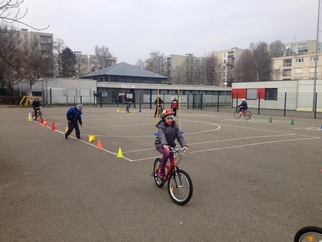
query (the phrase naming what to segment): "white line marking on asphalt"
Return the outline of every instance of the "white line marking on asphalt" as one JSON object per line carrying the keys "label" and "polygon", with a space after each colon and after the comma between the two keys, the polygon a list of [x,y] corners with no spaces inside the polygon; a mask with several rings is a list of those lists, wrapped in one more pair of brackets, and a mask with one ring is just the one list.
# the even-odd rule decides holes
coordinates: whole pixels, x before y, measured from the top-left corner
{"label": "white line marking on asphalt", "polygon": [[[228,149],[243,148],[241,147],[255,146],[267,144],[277,143],[286,142],[300,141],[316,139],[320,139],[320,137],[311,137],[309,138],[290,139],[284,140],[270,141],[254,143],[250,144],[239,145],[223,147],[219,148],[205,149],[204,150],[190,151],[189,154],[200,153],[202,152],[215,151]],[[161,156],[152,156],[154,157],[143,158],[139,159],[131,160],[132,162],[139,161],[155,159]]]}

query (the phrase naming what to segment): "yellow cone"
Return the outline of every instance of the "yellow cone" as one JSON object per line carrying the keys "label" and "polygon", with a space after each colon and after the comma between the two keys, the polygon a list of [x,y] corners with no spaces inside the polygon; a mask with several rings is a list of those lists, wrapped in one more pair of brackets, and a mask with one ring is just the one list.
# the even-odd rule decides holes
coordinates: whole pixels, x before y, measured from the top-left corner
{"label": "yellow cone", "polygon": [[121,148],[119,148],[117,156],[117,158],[123,158],[123,156]]}
{"label": "yellow cone", "polygon": [[68,126],[66,126],[65,131],[66,134],[68,130]]}
{"label": "yellow cone", "polygon": [[117,108],[117,112],[120,112],[120,110],[121,109]]}
{"label": "yellow cone", "polygon": [[90,143],[95,141],[96,139],[95,135],[88,135],[89,142],[88,140],[89,144]]}
{"label": "yellow cone", "polygon": [[28,121],[32,121],[32,117],[30,112],[29,111]]}

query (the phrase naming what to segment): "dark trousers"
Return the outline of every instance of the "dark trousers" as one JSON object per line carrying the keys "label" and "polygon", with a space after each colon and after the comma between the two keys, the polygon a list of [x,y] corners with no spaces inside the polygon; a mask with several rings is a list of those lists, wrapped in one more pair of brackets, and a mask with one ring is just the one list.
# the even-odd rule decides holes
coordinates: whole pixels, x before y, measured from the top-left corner
{"label": "dark trousers", "polygon": [[76,132],[76,136],[79,140],[80,138],[80,131],[79,126],[77,121],[75,122],[68,122],[68,131],[66,133],[67,138],[72,132],[74,128]]}
{"label": "dark trousers", "polygon": [[176,116],[177,110],[177,108],[172,108],[173,112],[174,112],[174,116]]}

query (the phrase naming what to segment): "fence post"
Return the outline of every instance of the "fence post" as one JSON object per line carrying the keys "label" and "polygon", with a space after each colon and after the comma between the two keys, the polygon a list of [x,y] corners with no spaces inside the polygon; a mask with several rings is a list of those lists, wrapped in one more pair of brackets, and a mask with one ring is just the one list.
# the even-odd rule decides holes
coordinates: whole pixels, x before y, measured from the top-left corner
{"label": "fence post", "polygon": [[221,92],[218,92],[217,97],[217,112],[219,112],[219,106],[220,94],[219,93]]}
{"label": "fence post", "polygon": [[287,101],[287,94],[285,91],[284,104],[284,118],[286,115],[286,109],[287,103],[286,105]]}
{"label": "fence post", "polygon": [[201,112],[203,109],[203,94],[202,92],[200,98],[202,99],[200,100],[201,106]]}
{"label": "fence post", "polygon": [[258,93],[258,116],[260,113],[260,93]]}
{"label": "fence post", "polygon": [[237,92],[236,99],[236,111],[238,108],[238,94]]}
{"label": "fence post", "polygon": [[152,101],[153,103],[152,96],[152,89],[150,89],[150,109],[152,109]]}
{"label": "fence post", "polygon": [[52,105],[52,89],[50,87],[50,98],[49,96],[50,100],[50,105]]}
{"label": "fence post", "polygon": [[314,112],[314,119],[316,119],[317,109],[317,97],[318,93],[315,93],[315,97],[314,95],[315,100],[314,105],[315,103]]}

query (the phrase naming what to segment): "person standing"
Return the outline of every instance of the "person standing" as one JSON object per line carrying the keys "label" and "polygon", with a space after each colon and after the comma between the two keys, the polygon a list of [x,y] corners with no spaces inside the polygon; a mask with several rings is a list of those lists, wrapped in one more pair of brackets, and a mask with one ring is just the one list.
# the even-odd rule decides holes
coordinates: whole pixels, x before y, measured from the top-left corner
{"label": "person standing", "polygon": [[173,110],[174,114],[175,117],[176,115],[176,114],[179,102],[178,104],[178,100],[177,102],[176,98],[175,96],[171,103],[171,109]]}
{"label": "person standing", "polygon": [[65,139],[68,140],[68,137],[75,128],[77,140],[78,139],[81,139],[80,135],[80,131],[78,123],[79,123],[82,128],[82,120],[81,116],[82,116],[83,105],[82,104],[78,104],[75,106],[70,108],[66,114],[68,122],[68,129],[66,133],[65,134]]}
{"label": "person standing", "polygon": [[155,110],[154,118],[155,116],[156,118],[156,115],[160,116],[162,111],[162,106],[164,102],[161,98],[162,97],[157,97],[155,101],[154,100],[155,107],[156,105]]}

